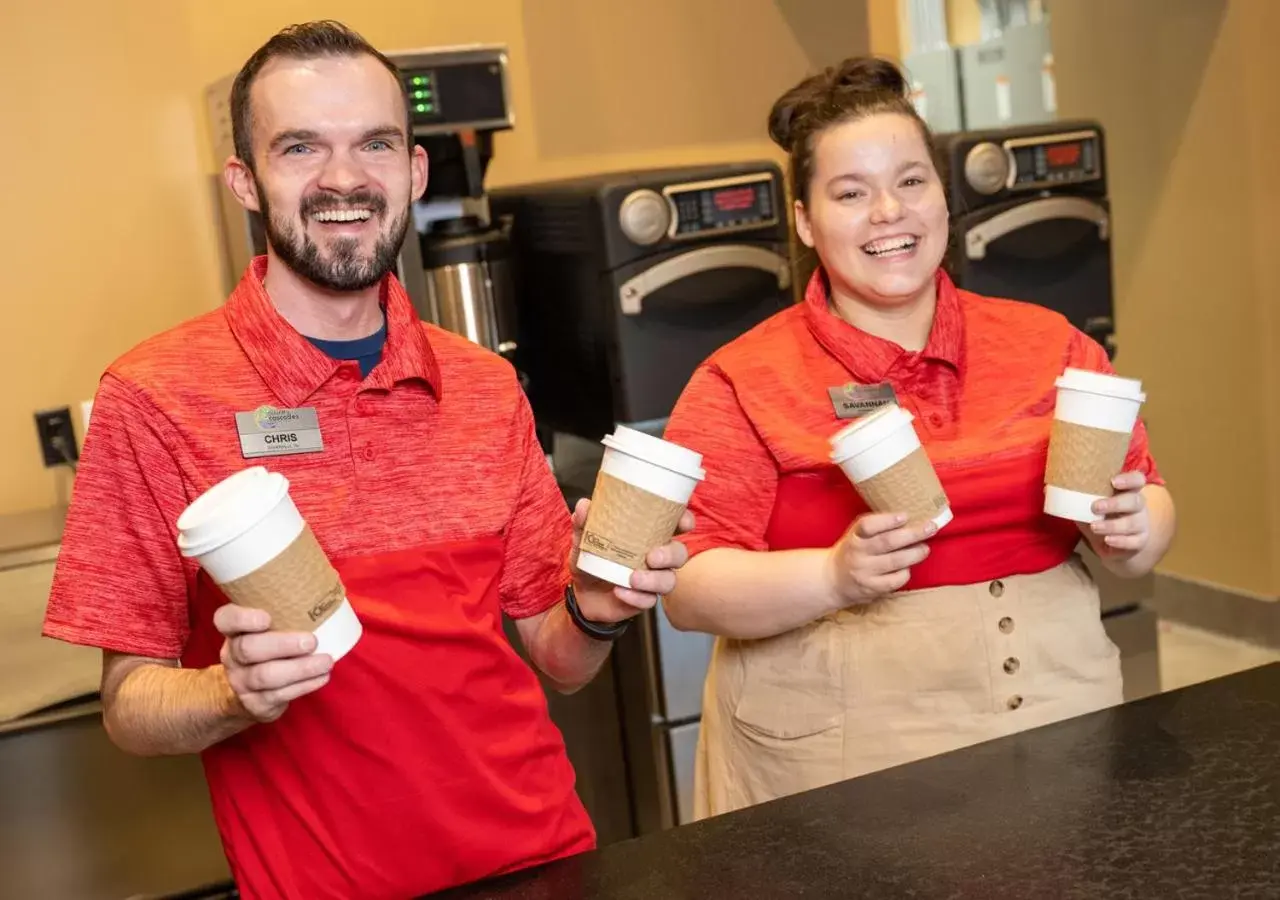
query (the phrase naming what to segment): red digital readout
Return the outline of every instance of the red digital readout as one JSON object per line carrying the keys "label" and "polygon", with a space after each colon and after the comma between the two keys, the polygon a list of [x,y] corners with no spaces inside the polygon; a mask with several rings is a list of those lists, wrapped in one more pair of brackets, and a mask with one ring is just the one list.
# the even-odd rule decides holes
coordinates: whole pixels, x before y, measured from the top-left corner
{"label": "red digital readout", "polygon": [[734,212],[752,208],[756,201],[756,192],[754,187],[732,188],[716,191],[713,196],[716,209],[720,212]]}
{"label": "red digital readout", "polygon": [[1082,144],[1078,143],[1049,145],[1045,149],[1045,160],[1051,168],[1061,168],[1075,166],[1079,164],[1082,153]]}

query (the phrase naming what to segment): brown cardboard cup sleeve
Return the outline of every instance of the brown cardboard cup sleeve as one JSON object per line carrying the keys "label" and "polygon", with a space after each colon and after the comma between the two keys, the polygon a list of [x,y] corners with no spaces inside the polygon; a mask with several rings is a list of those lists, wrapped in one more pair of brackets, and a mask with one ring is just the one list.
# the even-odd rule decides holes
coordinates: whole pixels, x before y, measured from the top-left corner
{"label": "brown cardboard cup sleeve", "polygon": [[856,489],[873,512],[899,512],[907,514],[912,524],[933,519],[948,507],[948,499],[937,474],[923,448],[918,448],[911,453],[880,473],[857,484]]}
{"label": "brown cardboard cup sleeve", "polygon": [[631,484],[601,471],[597,478],[581,543],[582,550],[631,569],[646,569],[645,558],[650,550],[665,544],[674,536],[685,506]]}
{"label": "brown cardboard cup sleeve", "polygon": [[338,574],[323,551],[309,526],[304,526],[299,536],[278,555],[256,570],[242,577],[218,586],[229,599],[238,605],[267,611],[271,617],[273,631],[313,631],[336,611],[344,599],[345,591]]}
{"label": "brown cardboard cup sleeve", "polygon": [[1055,419],[1052,426],[1046,473],[1046,483],[1055,487],[1090,495],[1107,497],[1115,493],[1111,480],[1122,471],[1131,441],[1131,433],[1104,430]]}

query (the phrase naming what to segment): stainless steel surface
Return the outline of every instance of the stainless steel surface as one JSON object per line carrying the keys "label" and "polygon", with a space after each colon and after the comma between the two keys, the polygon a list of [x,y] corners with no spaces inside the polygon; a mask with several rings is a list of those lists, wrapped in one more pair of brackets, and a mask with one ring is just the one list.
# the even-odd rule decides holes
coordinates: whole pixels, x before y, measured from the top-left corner
{"label": "stainless steel surface", "polygon": [[103,709],[100,698],[96,695],[58,705],[20,718],[0,723],[0,735],[20,731],[29,731],[41,727],[89,717],[100,717]]}
{"label": "stainless steel surface", "polygon": [[676,825],[690,824],[694,819],[694,778],[697,744],[700,727],[700,722],[692,722],[671,729],[667,732],[668,752],[674,783],[676,814]]}
{"label": "stainless steel surface", "polygon": [[660,603],[655,610],[649,635],[657,644],[655,662],[660,673],[660,683],[657,709],[669,724],[700,717],[704,682],[715,640],[711,635],[698,632],[683,632],[673,628]]}
{"label": "stainless steel surface", "polygon": [[407,231],[396,265],[396,276],[402,284],[420,318],[430,322],[437,322],[439,317],[427,314],[431,311],[431,302],[427,294],[426,278],[423,267],[420,243],[420,235],[412,225]]}
{"label": "stainless steel surface", "polygon": [[502,260],[482,263],[466,263],[429,269],[425,273],[429,309],[438,312],[437,324],[497,353],[503,341],[497,310],[509,302],[510,278],[508,264]]}
{"label": "stainless steel surface", "polygon": [[1003,148],[991,142],[983,142],[973,147],[966,156],[964,170],[966,182],[979,194],[990,195],[997,193],[1004,188],[1012,170],[1009,156]]}
{"label": "stainless steel surface", "polygon": [[624,234],[633,242],[642,246],[653,245],[662,239],[672,222],[672,214],[668,201],[655,191],[647,188],[630,193],[622,202],[619,209],[619,225]]}
{"label": "stainless steel surface", "polygon": [[1036,223],[1054,219],[1071,218],[1096,223],[1101,240],[1109,240],[1109,217],[1106,209],[1095,202],[1077,197],[1057,196],[1017,205],[984,221],[970,229],[964,236],[966,254],[971,261],[985,258],[987,246],[992,242],[1012,232]]}
{"label": "stainless steel surface", "polygon": [[619,290],[620,307],[623,314],[632,316],[641,314],[644,299],[650,294],[680,279],[715,269],[736,267],[753,268],[774,274],[780,290],[790,286],[791,271],[789,261],[778,254],[763,248],[739,244],[723,244],[706,246],[665,260],[647,269],[622,284]]}
{"label": "stainless steel surface", "polygon": [[55,724],[0,734],[0,897],[45,900],[117,900],[137,896],[163,896],[230,879],[229,872],[213,820],[202,770],[197,756],[142,758],[126,755],[111,744],[97,715],[87,715]]}

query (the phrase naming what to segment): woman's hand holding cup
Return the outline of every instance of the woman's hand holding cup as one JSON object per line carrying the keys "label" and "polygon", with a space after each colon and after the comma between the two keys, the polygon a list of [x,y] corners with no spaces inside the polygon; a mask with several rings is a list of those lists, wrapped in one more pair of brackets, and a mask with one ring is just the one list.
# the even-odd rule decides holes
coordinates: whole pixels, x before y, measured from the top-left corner
{"label": "woman's hand holding cup", "polygon": [[929,547],[923,543],[937,533],[938,527],[931,520],[908,525],[909,516],[904,513],[875,513],[859,517],[835,546],[829,552],[827,563],[827,578],[838,608],[875,601],[904,587],[910,576],[910,569],[929,557]]}

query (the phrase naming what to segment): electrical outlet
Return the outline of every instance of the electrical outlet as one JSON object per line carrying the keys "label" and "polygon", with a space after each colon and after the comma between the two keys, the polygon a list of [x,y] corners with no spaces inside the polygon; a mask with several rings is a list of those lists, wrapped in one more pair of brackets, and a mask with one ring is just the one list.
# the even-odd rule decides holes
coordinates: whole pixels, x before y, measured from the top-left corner
{"label": "electrical outlet", "polygon": [[82,439],[87,436],[93,404],[93,400],[85,400],[80,403],[81,409],[81,433]]}
{"label": "electrical outlet", "polygon": [[78,449],[69,406],[56,409],[41,411],[34,414],[45,466],[50,467],[72,464],[78,459]]}

